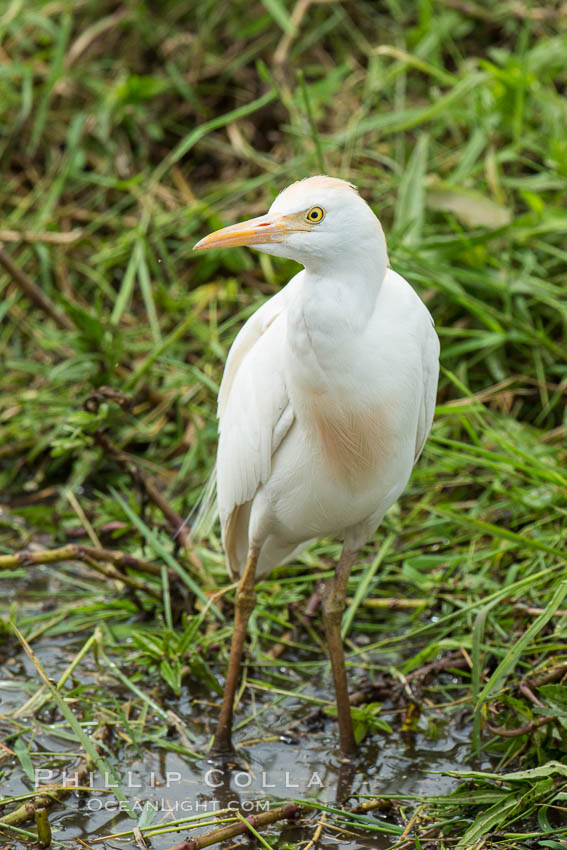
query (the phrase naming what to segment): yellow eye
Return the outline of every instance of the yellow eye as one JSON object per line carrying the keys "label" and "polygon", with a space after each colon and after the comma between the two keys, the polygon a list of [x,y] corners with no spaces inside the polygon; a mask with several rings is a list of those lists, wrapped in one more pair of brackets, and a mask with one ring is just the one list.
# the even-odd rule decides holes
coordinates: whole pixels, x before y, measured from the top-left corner
{"label": "yellow eye", "polygon": [[308,211],[306,215],[306,221],[313,223],[319,223],[324,217],[325,213],[323,209],[319,206],[315,206]]}

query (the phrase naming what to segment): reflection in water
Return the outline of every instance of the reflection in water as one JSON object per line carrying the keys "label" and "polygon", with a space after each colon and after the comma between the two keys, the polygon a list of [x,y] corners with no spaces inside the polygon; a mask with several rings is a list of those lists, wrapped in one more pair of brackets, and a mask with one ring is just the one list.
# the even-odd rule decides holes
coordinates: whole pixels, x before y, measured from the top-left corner
{"label": "reflection in water", "polygon": [[[160,720],[133,712],[128,720],[146,735],[137,752],[117,722],[112,751],[105,754],[118,776],[137,817],[149,810],[154,826],[198,814],[211,814],[209,826],[190,832],[193,836],[215,828],[213,815],[221,809],[239,809],[244,815],[264,811],[271,804],[295,800],[352,808],[362,800],[387,795],[428,795],[450,793],[458,782],[442,773],[470,765],[470,729],[460,727],[454,717],[436,740],[426,736],[427,717],[421,718],[416,735],[371,733],[363,743],[358,761],[343,764],[338,757],[336,724],[321,712],[311,717],[308,704],[291,696],[272,706],[273,694],[255,693],[254,724],[237,730],[235,743],[240,744],[234,764],[219,765],[204,758],[199,761],[184,752],[178,736],[169,737]],[[72,795],[49,815],[60,841],[73,842],[133,828],[133,821],[118,810],[113,792],[98,771],[93,773],[93,793]],[[33,751],[34,765],[55,770],[53,780],[77,763],[77,742],[59,734],[62,725],[54,724],[54,734],[49,733],[50,716],[46,713],[34,736],[33,747],[44,752],[38,758]],[[208,737],[207,726],[217,715],[217,707],[203,685],[200,693],[184,685],[180,699],[171,698],[171,707],[191,727],[203,748]],[[27,689],[36,672],[24,653],[18,655],[0,687],[0,713],[7,717],[32,694]],[[81,687],[96,691],[97,705],[102,702],[100,687],[108,698],[108,714],[128,705],[132,695],[113,679],[104,679],[92,656],[81,662]],[[33,644],[47,675],[59,678],[62,665],[75,656],[84,638],[44,637]],[[3,791],[7,794],[26,794],[34,787],[15,758],[2,764],[6,771]],[[332,697],[330,677],[303,675],[292,671],[304,696],[325,699]],[[341,850],[390,847],[391,838],[351,830],[348,839],[341,837]],[[312,837],[317,812],[308,826],[291,823],[277,825],[283,840],[295,845]],[[153,850],[162,850],[175,842],[168,835],[152,839]],[[324,832],[319,848],[336,847],[336,833]],[[294,732],[285,739],[274,737],[274,730],[291,724]],[[267,739],[245,743],[245,736],[258,729]],[[124,847],[123,839],[105,839],[106,849]],[[397,730],[401,724],[383,709],[382,714]],[[392,815],[374,812],[372,818],[392,821]],[[282,671],[272,671],[275,683]],[[439,722],[445,721],[441,712],[437,712]]]}
{"label": "reflection in water", "polygon": [[[373,734],[363,743],[359,759],[351,763],[342,763],[335,748],[337,743],[335,726],[329,719],[316,733],[298,734],[299,744],[272,740],[240,748],[234,761],[223,764],[205,759],[199,760],[159,747],[143,750],[134,760],[115,763],[125,792],[139,818],[145,806],[152,806],[154,825],[197,814],[214,816],[221,809],[237,809],[246,815],[263,812],[272,804],[295,800],[351,808],[364,799],[390,794],[427,795],[451,792],[458,780],[432,772],[461,769],[469,762],[470,730],[452,724],[439,739],[431,741],[422,730],[411,736]],[[51,819],[58,828],[57,839],[72,841],[80,837],[102,835],[132,828],[132,821],[116,809],[112,789],[105,786],[104,778],[96,771],[93,775],[94,790],[80,802],[77,794],[70,797],[65,808],[54,810]],[[315,811],[309,825],[292,823],[277,825],[283,840],[296,844],[311,837],[318,815]],[[387,848],[392,842],[387,836],[373,836],[371,843],[362,829],[358,836],[351,829],[349,841],[341,840],[341,850],[360,850],[364,847]],[[66,765],[65,752],[69,743],[43,734],[40,745],[53,752],[59,749]],[[13,785],[12,793],[30,791],[30,785],[25,780]],[[165,837],[152,840],[155,850],[170,846]],[[121,840],[108,839],[104,846],[108,848],[123,847]],[[323,836],[320,848],[336,846],[336,842]],[[7,701],[21,701],[22,696],[10,690]],[[392,820],[376,811],[373,818]],[[195,836],[204,830],[190,831]],[[204,831],[216,828],[212,823]]]}

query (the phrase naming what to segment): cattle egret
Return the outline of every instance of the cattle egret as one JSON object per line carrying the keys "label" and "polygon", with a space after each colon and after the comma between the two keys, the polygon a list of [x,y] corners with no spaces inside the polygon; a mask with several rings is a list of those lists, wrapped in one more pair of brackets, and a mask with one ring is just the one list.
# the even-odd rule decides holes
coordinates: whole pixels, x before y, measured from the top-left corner
{"label": "cattle egret", "polygon": [[322,609],[336,693],[341,754],[348,757],[356,753],[340,630],[348,579],[358,550],[374,534],[385,514],[402,493],[428,436],[433,418],[438,376],[439,341],[429,311],[406,280],[388,267],[387,247],[380,222],[352,184],[328,176],[314,176],[288,186],[275,200],[266,215],[216,231],[195,244],[195,250],[245,246],[295,260],[304,267],[289,283],[251,316],[237,335],[227,360],[218,400],[219,436],[216,476],[222,538],[231,577],[240,577],[235,606],[234,633],[223,700],[213,751],[219,754],[231,751],[232,713],[249,617],[255,603],[255,580],[296,556],[315,539],[326,536],[341,537],[345,543],[334,576],[323,590]]}

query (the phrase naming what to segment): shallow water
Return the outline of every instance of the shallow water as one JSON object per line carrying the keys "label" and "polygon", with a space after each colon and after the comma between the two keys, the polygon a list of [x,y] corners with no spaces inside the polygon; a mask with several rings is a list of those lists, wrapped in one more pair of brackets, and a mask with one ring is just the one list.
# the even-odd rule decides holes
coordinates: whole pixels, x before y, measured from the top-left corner
{"label": "shallow water", "polygon": [[[259,712],[274,696],[254,689],[246,696],[235,718],[235,744],[257,740],[237,749],[236,764],[230,767],[145,743],[140,753],[121,745],[128,736],[124,722],[118,725],[107,755],[116,776],[105,776],[94,770],[89,779],[92,789],[89,793],[73,793],[49,812],[55,840],[74,844],[80,838],[97,847],[116,848],[133,845],[133,838],[100,838],[131,829],[135,823],[120,807],[114,793],[118,783],[138,819],[144,809],[154,826],[198,814],[207,816],[210,825],[151,838],[154,850],[163,850],[186,837],[219,827],[213,816],[219,809],[238,808],[246,815],[266,811],[270,803],[295,799],[351,807],[364,799],[392,795],[427,796],[451,792],[459,781],[444,774],[467,766],[470,755],[470,727],[434,711],[445,725],[436,740],[427,735],[427,716],[422,717],[414,735],[371,733],[361,746],[360,756],[354,768],[344,766],[338,758],[336,722],[324,717],[311,732],[301,725],[294,730],[293,743],[273,739],[274,731],[310,714],[313,706],[290,696],[239,729],[247,711]],[[27,745],[33,734],[32,759],[26,776],[25,762],[5,752],[2,757],[3,796],[13,796],[33,791],[34,784],[73,783],[78,744],[65,738],[66,728],[49,701],[39,713],[39,724],[29,714],[17,720],[27,732],[18,739],[12,735],[17,727],[7,719],[35,692],[38,676],[33,664],[20,648],[16,646],[3,665],[0,688],[0,728],[9,748]],[[221,699],[194,685],[184,685],[180,699],[168,698],[168,707],[196,734],[195,749],[205,750]],[[126,707],[132,695],[100,669],[89,654],[82,662],[73,682],[102,695],[101,709],[108,717]],[[32,646],[47,674],[56,680],[90,633],[83,634],[37,637]],[[336,833],[329,829],[319,843],[320,848],[388,848],[397,837],[350,829],[337,843]],[[279,835],[278,845],[309,840],[319,813],[315,811],[308,827],[291,822],[278,823],[265,832],[267,837]],[[318,675],[304,679],[304,694],[332,700],[332,684],[325,660],[321,661]],[[54,587],[49,578],[47,584],[19,582],[18,604],[28,615],[36,610],[38,596]],[[394,814],[375,810],[372,815],[376,823],[396,823]],[[383,716],[399,730],[400,716],[385,710]],[[288,673],[284,658],[275,673]],[[171,743],[180,747],[180,737],[171,735]],[[92,716],[90,729],[97,726],[100,718]],[[10,838],[11,847],[27,846]]]}

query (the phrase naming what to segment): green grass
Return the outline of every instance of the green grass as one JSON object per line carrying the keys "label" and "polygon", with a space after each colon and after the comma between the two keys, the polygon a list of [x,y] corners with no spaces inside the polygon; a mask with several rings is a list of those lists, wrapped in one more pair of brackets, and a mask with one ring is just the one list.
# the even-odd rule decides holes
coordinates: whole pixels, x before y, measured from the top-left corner
{"label": "green grass", "polygon": [[[434,430],[406,493],[352,572],[345,626],[351,672],[412,683],[427,734],[444,734],[461,712],[471,724],[470,751],[484,759],[484,771],[468,771],[455,795],[391,800],[392,847],[477,847],[484,837],[504,847],[557,846],[566,778],[551,765],[566,758],[567,692],[560,665],[567,663],[565,405],[567,381],[565,203],[567,180],[565,21],[549,4],[538,10],[516,4],[352,0],[311,6],[297,27],[289,0],[228,4],[205,0],[194,13],[191,4],[10,3],[0,14],[0,241],[13,262],[38,285],[63,318],[58,324],[31,301],[10,273],[0,269],[0,554],[89,542],[85,525],[103,545],[158,564],[154,573],[130,570],[141,586],[130,588],[77,562],[4,570],[3,657],[21,656],[12,621],[40,653],[44,640],[68,641],[74,657],[88,643],[71,677],[65,677],[66,656],[48,672],[55,682],[19,720],[3,721],[6,745],[17,754],[2,765],[4,784],[45,762],[33,732],[67,735],[77,749],[95,717],[110,725],[122,742],[126,759],[147,748],[204,753],[211,726],[192,715],[164,738],[178,695],[190,681],[205,701],[215,702],[229,647],[232,591],[204,603],[227,582],[217,529],[196,546],[204,571],[177,546],[162,515],[96,437],[101,430],[157,487],[182,517],[194,507],[213,464],[216,441],[215,399],[227,350],[243,321],[293,274],[294,264],[238,250],[193,256],[192,245],[207,231],[265,210],[276,193],[291,181],[322,170],[355,182],[384,223],[392,266],[412,282],[435,317],[442,345],[442,372]],[[285,705],[315,696],[304,685],[326,670],[319,619],[288,637],[284,664],[250,672],[243,701],[257,699],[240,741],[285,727]],[[337,542],[321,541],[296,564],[277,571],[261,585],[249,650],[252,666],[289,630],[318,579],[331,570]],[[458,651],[467,665],[421,682],[415,670]],[[358,734],[384,741],[376,708],[357,713]],[[384,721],[398,733],[410,699],[403,687],[397,703],[383,706]],[[75,708],[77,729],[64,720],[62,692]],[[103,385],[127,394],[129,406],[100,394]],[[376,606],[394,597],[411,603],[394,612]],[[30,697],[38,688],[30,669],[21,679]],[[490,728],[528,729],[514,738],[491,732]],[[382,821],[367,815],[363,833]],[[99,674],[108,684],[102,691],[93,684]],[[428,703],[453,704],[434,713]]]}

